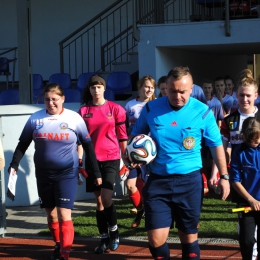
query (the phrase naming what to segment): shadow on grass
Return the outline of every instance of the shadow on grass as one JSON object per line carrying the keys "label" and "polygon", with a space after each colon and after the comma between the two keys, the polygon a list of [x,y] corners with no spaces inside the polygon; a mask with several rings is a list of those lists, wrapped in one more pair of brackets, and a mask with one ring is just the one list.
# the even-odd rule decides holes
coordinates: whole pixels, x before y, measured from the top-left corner
{"label": "shadow on grass", "polygon": [[[221,201],[220,196],[210,192],[204,198],[200,221],[199,238],[220,238],[237,239],[237,215],[235,214],[228,213],[228,209],[234,207],[234,203],[230,201]],[[144,218],[143,218],[139,227],[135,229],[130,228],[135,216],[128,211],[133,207],[128,197],[124,197],[120,200],[115,200],[115,206],[116,204],[118,222],[119,232],[121,237],[138,236],[146,237],[147,235],[144,226]],[[75,231],[75,236],[82,237],[100,237],[96,223],[96,214],[95,210],[91,210],[83,214],[74,218],[73,219]],[[176,227],[170,230],[169,237],[178,237]],[[50,236],[49,230],[42,230],[39,235],[44,236]]]}

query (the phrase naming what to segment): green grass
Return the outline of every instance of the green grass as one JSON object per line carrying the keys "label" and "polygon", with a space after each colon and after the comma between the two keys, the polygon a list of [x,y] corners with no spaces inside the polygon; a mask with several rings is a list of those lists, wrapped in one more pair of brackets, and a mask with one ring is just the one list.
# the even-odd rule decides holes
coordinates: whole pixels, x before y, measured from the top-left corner
{"label": "green grass", "polygon": [[[199,233],[199,238],[224,238],[237,239],[237,214],[228,213],[228,209],[235,207],[235,204],[228,200],[226,201],[222,201],[219,196],[214,194],[214,192],[211,192],[206,195],[203,202],[203,206],[201,214]],[[129,211],[133,207],[127,196],[120,200],[115,201],[118,219],[118,224],[120,232],[120,236],[124,237],[131,236],[146,236],[146,232],[144,228],[144,219],[142,220],[140,225],[137,229],[133,229],[130,227],[134,217]],[[75,235],[87,237],[95,237],[99,236],[98,230],[96,225],[95,210],[91,210],[73,219],[75,230]],[[170,237],[177,237],[177,231],[174,227],[170,232]],[[48,230],[45,230],[39,233],[45,236],[50,234]]]}

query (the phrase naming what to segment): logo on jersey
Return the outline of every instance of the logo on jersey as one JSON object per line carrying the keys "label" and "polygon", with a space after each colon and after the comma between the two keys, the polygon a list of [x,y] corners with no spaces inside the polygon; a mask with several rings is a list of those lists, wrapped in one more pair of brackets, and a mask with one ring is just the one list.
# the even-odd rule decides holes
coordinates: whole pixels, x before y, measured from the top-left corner
{"label": "logo on jersey", "polygon": [[112,113],[109,111],[106,116],[108,119],[112,119],[113,117]]}
{"label": "logo on jersey", "polygon": [[85,114],[84,113],[83,118],[92,118],[93,116],[93,114],[91,113],[87,114]]}
{"label": "logo on jersey", "polygon": [[68,124],[64,122],[60,124],[60,129],[62,130],[66,130],[68,128]]}
{"label": "logo on jersey", "polygon": [[237,122],[229,122],[229,129],[232,130],[236,129],[237,127]]}
{"label": "logo on jersey", "polygon": [[40,119],[38,120],[37,118],[36,123],[36,130],[41,129],[43,127],[44,123],[42,119]]}
{"label": "logo on jersey", "polygon": [[129,116],[134,116],[135,112],[134,108],[133,110],[132,108],[129,112]]}
{"label": "logo on jersey", "polygon": [[171,124],[171,126],[178,126],[176,121],[173,121]]}
{"label": "logo on jersey", "polygon": [[196,143],[196,142],[195,138],[194,138],[190,136],[186,137],[183,141],[183,146],[188,150],[189,150],[193,149]]}

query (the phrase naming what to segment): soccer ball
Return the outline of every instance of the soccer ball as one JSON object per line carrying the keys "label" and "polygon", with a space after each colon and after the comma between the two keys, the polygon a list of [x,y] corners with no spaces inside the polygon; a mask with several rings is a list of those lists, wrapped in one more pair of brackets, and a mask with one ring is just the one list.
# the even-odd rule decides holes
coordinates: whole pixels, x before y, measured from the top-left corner
{"label": "soccer ball", "polygon": [[155,143],[152,139],[152,138],[147,135],[141,134],[138,135],[133,137],[129,140],[126,148],[126,152],[130,161],[136,163],[145,165],[151,162],[156,156],[157,152]]}

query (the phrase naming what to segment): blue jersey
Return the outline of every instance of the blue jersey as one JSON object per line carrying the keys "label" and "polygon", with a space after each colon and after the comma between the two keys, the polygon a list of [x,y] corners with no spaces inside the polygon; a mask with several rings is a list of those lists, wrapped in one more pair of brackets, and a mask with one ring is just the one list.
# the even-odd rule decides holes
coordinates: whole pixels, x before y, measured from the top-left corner
{"label": "blue jersey", "polygon": [[208,99],[207,104],[212,110],[217,121],[218,119],[218,121],[221,120],[221,122],[224,118],[224,116],[222,106],[220,101],[214,96],[209,100]]}
{"label": "blue jersey", "polygon": [[230,179],[231,183],[240,182],[244,187],[249,194],[257,200],[260,200],[260,191],[259,187],[260,179],[260,147],[253,148],[243,143],[236,146],[232,153],[232,157],[230,165]]}
{"label": "blue jersey", "polygon": [[64,109],[60,115],[49,115],[44,108],[43,110],[38,111],[31,115],[26,124],[19,139],[22,142],[29,143],[33,140],[35,144],[34,162],[35,164],[37,178],[51,178],[49,179],[64,177],[70,178],[75,177],[75,170],[78,166],[77,140],[79,140],[82,145],[87,142],[92,142],[84,121],[78,113],[67,109]]}
{"label": "blue jersey", "polygon": [[205,104],[207,104],[207,100],[203,91],[201,87],[195,84],[194,83],[192,90],[191,97],[195,98]]}
{"label": "blue jersey", "polygon": [[211,109],[206,105],[191,97],[185,106],[175,112],[169,104],[168,97],[163,97],[156,100],[150,101],[143,109],[139,117],[131,134],[134,136],[138,134],[147,134],[151,131],[151,138],[155,141],[157,148],[157,156],[149,165],[150,171],[159,175],[180,174],[187,174],[202,168],[201,153],[201,140],[203,136],[207,146],[214,147],[222,145],[221,135],[214,116]]}

